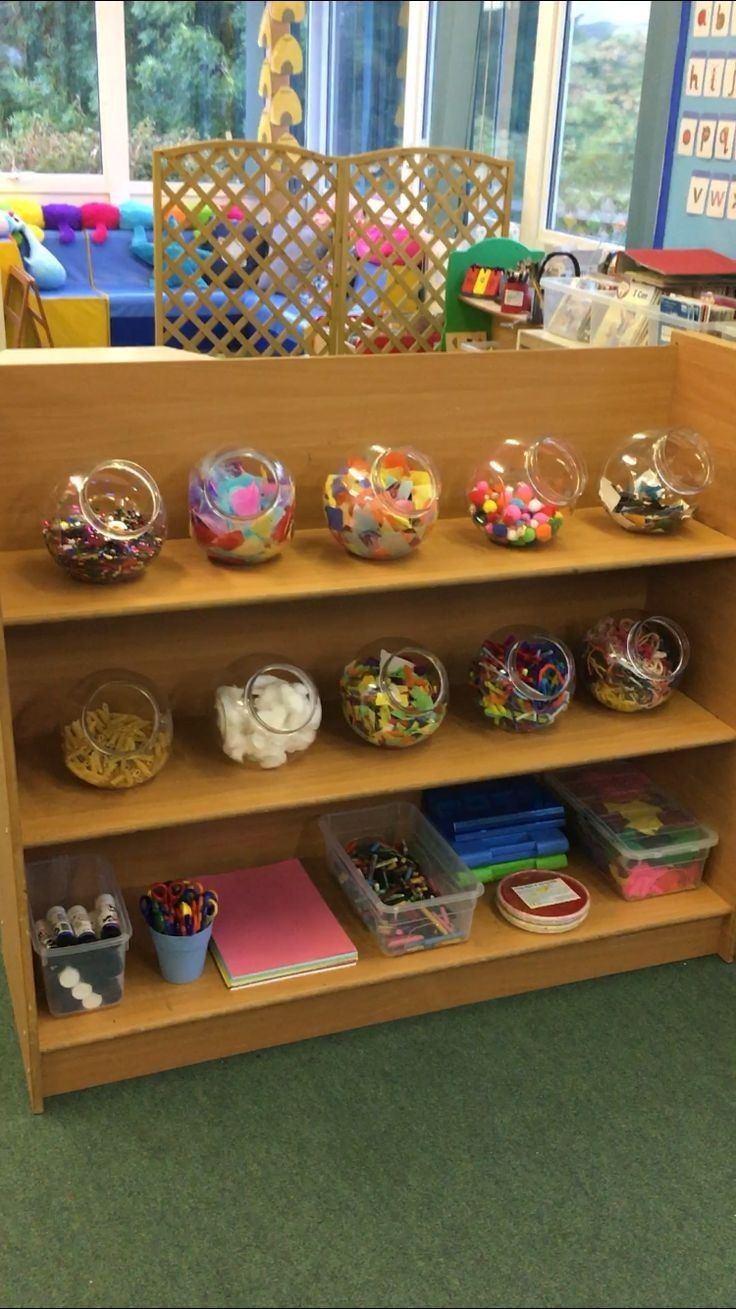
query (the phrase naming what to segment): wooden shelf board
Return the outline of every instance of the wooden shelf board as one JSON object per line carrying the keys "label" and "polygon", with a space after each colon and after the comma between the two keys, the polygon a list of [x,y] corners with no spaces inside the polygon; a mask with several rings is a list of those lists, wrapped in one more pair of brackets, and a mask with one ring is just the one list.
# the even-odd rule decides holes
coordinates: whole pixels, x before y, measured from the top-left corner
{"label": "wooden shelf board", "polygon": [[526,312],[522,314],[503,312],[501,304],[494,300],[461,294],[457,297],[461,302],[490,316],[499,319],[509,326],[517,328],[530,322],[530,314]]}
{"label": "wooden shelf board", "polygon": [[390,959],[383,956],[321,864],[310,865],[312,875],[359,950],[358,965],[229,992],[210,958],[200,981],[185,987],[170,986],[160,978],[148,932],[142,926],[135,893],[129,896],[134,932],[126,968],[125,995],[121,1005],[69,1021],[52,1018],[42,1000],[39,1010],[39,1043],[45,1062],[44,1089],[47,1094],[248,1049],[286,1042],[304,1035],[328,1032],[530,989],[579,976],[594,976],[714,950],[730,906],[707,885],[692,891],[627,904],[600,878],[583,856],[573,855],[570,869],[591,888],[591,913],[583,925],[570,934],[545,937],[517,930],[502,920],[493,906],[493,889],[488,887],[476,910],[470,941],[461,945]]}
{"label": "wooden shelf board", "polygon": [[0,555],[0,590],[6,627],[159,612],[234,606],[313,597],[371,593],[564,575],[697,561],[736,556],[736,541],[694,520],[675,535],[646,538],[622,531],[601,508],[580,510],[552,545],[536,549],[504,549],[488,545],[470,519],[442,519],[424,545],[409,558],[391,563],[356,560],[339,547],[324,528],[297,531],[293,545],[280,558],[260,567],[245,569],[213,565],[193,542],[183,539],[169,540],[159,560],[140,581],[126,585],[98,587],[76,584],[51,562],[45,550],[8,552]]}
{"label": "wooden shelf board", "polygon": [[501,733],[487,725],[463,691],[455,692],[451,714],[433,739],[407,751],[385,751],[361,742],[335,713],[329,713],[312,748],[277,771],[237,766],[219,752],[209,722],[176,722],[173,758],[151,783],[125,793],[100,791],[79,782],[64,769],[56,743],[44,738],[18,744],[18,771],[23,845],[42,846],[236,816],[357,800],[430,786],[565,767],[593,761],[678,750],[734,741],[736,731],[679,692],[661,709],[633,716],[616,714],[579,697],[552,731],[519,735]]}

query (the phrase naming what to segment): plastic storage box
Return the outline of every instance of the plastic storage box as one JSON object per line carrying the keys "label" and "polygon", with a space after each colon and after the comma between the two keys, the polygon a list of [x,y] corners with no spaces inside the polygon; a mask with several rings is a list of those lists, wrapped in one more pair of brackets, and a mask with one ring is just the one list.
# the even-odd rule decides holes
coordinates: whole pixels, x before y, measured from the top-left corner
{"label": "plastic storage box", "polygon": [[[49,1010],[56,1016],[84,1013],[119,1003],[123,996],[125,959],[132,930],[125,904],[111,866],[106,860],[90,852],[77,856],[61,856],[28,864],[26,870],[33,947],[39,958]],[[36,922],[43,919],[51,906],[60,905],[66,909],[79,904],[92,911],[99,894],[111,895],[114,899],[121,931],[119,936],[73,945],[48,947],[40,942]],[[73,979],[67,969],[77,971],[79,980]]]}
{"label": "plastic storage box", "polygon": [[[733,340],[736,328],[733,320],[694,321],[671,312],[663,312],[661,300],[657,304],[647,303],[646,290],[640,296],[624,300],[592,278],[542,278],[544,329],[557,337],[607,347],[630,346],[652,346],[669,344],[673,330],[718,335]],[[631,286],[640,287],[644,285],[631,282]]]}
{"label": "plastic storage box", "polygon": [[[416,806],[407,802],[396,802],[383,805],[324,816],[319,820],[330,870],[342,887],[356,912],[375,937],[382,953],[392,956],[454,943],[468,938],[476,904],[484,888]],[[405,841],[409,851],[439,893],[432,899],[393,906],[384,905],[348,854],[345,847],[358,838],[375,838],[392,845]]]}
{"label": "plastic storage box", "polygon": [[701,882],[708,853],[718,840],[717,832],[694,818],[671,797],[655,786],[644,772],[619,766],[584,768],[548,775],[547,780],[569,807],[578,838],[599,869],[608,875],[623,898],[633,900],[694,888]]}

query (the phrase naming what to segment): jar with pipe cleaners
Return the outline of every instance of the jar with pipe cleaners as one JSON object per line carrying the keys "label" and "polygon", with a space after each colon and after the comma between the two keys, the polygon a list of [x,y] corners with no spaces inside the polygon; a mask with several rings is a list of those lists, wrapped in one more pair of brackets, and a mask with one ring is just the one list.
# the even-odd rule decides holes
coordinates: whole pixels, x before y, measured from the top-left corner
{"label": "jar with pipe cleaners", "polygon": [[548,435],[535,440],[505,439],[473,473],[466,492],[470,515],[489,541],[496,544],[520,547],[552,541],[582,494],[586,484],[585,464],[572,447]]}
{"label": "jar with pipe cleaners", "polygon": [[227,756],[238,763],[250,763],[265,768],[276,768],[286,763],[289,756],[303,752],[314,742],[322,717],[321,701],[315,683],[305,671],[284,660],[263,656],[253,656],[234,665],[215,693],[216,724],[222,749]]}
{"label": "jar with pipe cleaners", "polygon": [[324,506],[327,524],[334,537],[351,553],[362,558],[388,560],[406,556],[420,545],[437,519],[441,486],[439,477],[429,457],[412,448],[375,445],[363,453],[351,455],[337,471],[328,475],[324,488]]}
{"label": "jar with pipe cleaners", "polygon": [[636,433],[609,457],[599,483],[599,497],[611,517],[625,530],[643,533],[664,533],[676,530],[680,523],[692,516],[699,496],[712,482],[714,470],[713,459],[707,443],[701,435],[688,429],[675,428]]}
{"label": "jar with pipe cleaners", "polygon": [[173,736],[172,718],[165,695],[146,678],[134,672],[118,669],[98,672],[81,681],[66,698],[62,721],[62,746],[65,765],[78,779],[98,788],[125,790],[149,781],[163,768],[171,753]]}
{"label": "jar with pipe cleaners", "polygon": [[248,566],[273,559],[293,537],[295,488],[290,474],[280,462],[249,448],[210,451],[191,471],[189,485],[190,534],[213,561]]}
{"label": "jar with pipe cleaners", "polygon": [[674,620],[658,615],[645,615],[634,612],[604,616],[586,631],[582,646],[581,677],[594,697],[607,708],[627,713],[656,708],[667,700],[680,682],[688,664],[690,647],[687,635]]}
{"label": "jar with pipe cleaners", "polygon": [[519,732],[528,732],[551,726],[569,706],[575,688],[575,668],[572,653],[564,642],[531,627],[519,626],[500,630],[485,640],[471,667],[470,682],[476,693],[479,705],[492,725]]}
{"label": "jar with pipe cleaners", "polygon": [[159,554],[166,538],[166,513],[157,484],[148,472],[137,464],[122,460],[112,459],[98,463],[91,469],[70,473],[52,492],[42,522],[43,537],[51,558],[74,579],[86,583],[107,584],[139,578]]}
{"label": "jar with pipe cleaners", "polygon": [[407,748],[418,744],[432,736],[445,720],[448,702],[448,682],[446,670],[439,658],[406,639],[391,638],[375,642],[345,665],[340,684],[341,701],[345,719],[358,735],[371,744],[389,748]]}

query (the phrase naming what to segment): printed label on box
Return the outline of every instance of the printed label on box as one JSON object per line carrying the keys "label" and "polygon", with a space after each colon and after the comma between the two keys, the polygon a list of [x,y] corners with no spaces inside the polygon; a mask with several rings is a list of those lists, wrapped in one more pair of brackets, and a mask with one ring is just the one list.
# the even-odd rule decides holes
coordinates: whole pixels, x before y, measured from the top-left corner
{"label": "printed label on box", "polygon": [[530,909],[580,900],[580,895],[559,877],[521,886],[517,885],[513,887],[515,893]]}

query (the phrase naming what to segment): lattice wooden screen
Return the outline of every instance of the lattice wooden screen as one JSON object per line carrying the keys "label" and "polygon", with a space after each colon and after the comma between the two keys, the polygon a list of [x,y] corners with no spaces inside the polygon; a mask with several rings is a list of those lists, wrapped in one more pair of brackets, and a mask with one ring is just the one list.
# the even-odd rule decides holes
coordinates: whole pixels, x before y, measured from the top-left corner
{"label": "lattice wooden screen", "polygon": [[470,153],[441,150],[393,150],[336,159],[287,144],[211,141],[154,150],[155,271],[157,343],[222,355],[431,350],[440,336],[447,255],[483,237],[508,231],[513,164]]}
{"label": "lattice wooden screen", "polygon": [[346,347],[369,353],[402,352],[433,349],[439,340],[443,320],[445,279],[449,254],[485,238],[508,234],[514,164],[467,151],[411,148],[386,150],[344,159],[347,205],[341,191],[341,208],[352,213],[349,238],[344,244],[344,277],[347,308]]}

